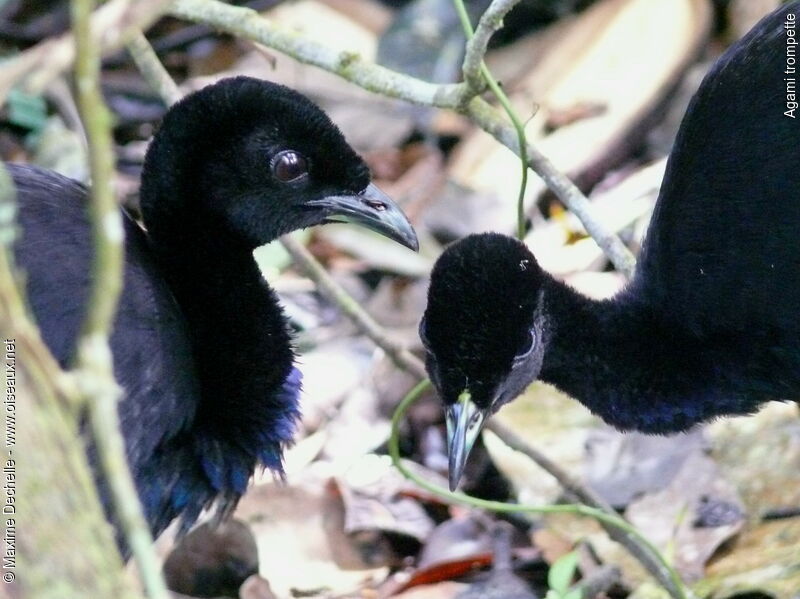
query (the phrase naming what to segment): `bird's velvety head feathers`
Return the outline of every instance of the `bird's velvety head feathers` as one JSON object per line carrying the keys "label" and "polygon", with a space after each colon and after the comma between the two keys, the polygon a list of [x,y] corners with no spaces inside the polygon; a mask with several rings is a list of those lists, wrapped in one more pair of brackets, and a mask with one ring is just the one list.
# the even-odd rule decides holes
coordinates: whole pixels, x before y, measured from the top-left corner
{"label": "bird's velvety head feathers", "polygon": [[234,77],[206,87],[186,97],[167,113],[148,151],[142,178],[141,200],[144,219],[151,235],[159,244],[168,245],[178,229],[173,222],[195,212],[210,216],[215,227],[231,233],[244,244],[254,248],[290,231],[334,220],[350,220],[372,228],[410,247],[416,247],[416,238],[404,215],[391,200],[370,184],[369,169],[324,112],[306,97],[284,86],[248,77]]}
{"label": "bird's velvety head feathers", "polygon": [[477,406],[488,408],[497,398],[498,386],[518,361],[540,345],[534,324],[542,272],[534,257],[523,243],[504,235],[490,233],[469,236],[450,246],[438,260],[432,273],[428,296],[428,305],[419,330],[428,352],[427,363],[430,375],[446,404],[454,403],[464,390],[468,390]]}

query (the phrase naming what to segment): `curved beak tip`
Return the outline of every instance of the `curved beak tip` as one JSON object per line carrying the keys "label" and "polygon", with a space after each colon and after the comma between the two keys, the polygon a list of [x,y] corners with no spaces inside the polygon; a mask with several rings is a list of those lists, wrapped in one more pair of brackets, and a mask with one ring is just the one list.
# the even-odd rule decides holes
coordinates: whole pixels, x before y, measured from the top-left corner
{"label": "curved beak tip", "polygon": [[360,195],[366,208],[374,211],[374,217],[366,219],[362,224],[390,238],[415,252],[419,250],[419,242],[416,232],[402,209],[392,199],[372,183]]}
{"label": "curved beak tip", "polygon": [[389,238],[414,251],[418,251],[419,247],[418,238],[414,229],[402,209],[388,196],[373,184],[369,184],[365,190],[357,194],[346,194],[329,196],[309,203],[310,205],[323,208],[327,211],[329,220],[342,220],[359,224]]}
{"label": "curved beak tip", "polygon": [[463,473],[463,470],[458,472],[451,467],[449,471],[448,481],[449,485],[448,484],[450,492],[454,492],[457,490],[461,477]]}
{"label": "curved beak tip", "polygon": [[446,416],[449,458],[449,468],[448,479],[450,491],[455,491],[463,474],[469,454],[485,422],[486,410],[480,408],[469,399],[467,394],[467,398],[462,399],[446,408]]}
{"label": "curved beak tip", "polygon": [[415,232],[412,227],[410,236],[408,236],[403,244],[410,249],[415,252],[419,252],[419,242],[417,236]]}

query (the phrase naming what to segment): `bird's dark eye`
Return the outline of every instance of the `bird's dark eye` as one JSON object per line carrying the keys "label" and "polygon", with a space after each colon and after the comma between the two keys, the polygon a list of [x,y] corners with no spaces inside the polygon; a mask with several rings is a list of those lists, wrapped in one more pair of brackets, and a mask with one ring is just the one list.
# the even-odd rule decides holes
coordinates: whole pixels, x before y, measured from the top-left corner
{"label": "bird's dark eye", "polygon": [[536,343],[536,336],[535,331],[531,329],[529,337],[526,343],[522,348],[516,355],[514,359],[514,363],[517,364],[523,361],[530,355],[534,348]]}
{"label": "bird's dark eye", "polygon": [[424,347],[427,351],[429,348],[429,343],[426,332],[426,321],[424,315],[420,322],[418,331],[419,337]]}
{"label": "bird's dark eye", "polygon": [[279,153],[274,157],[271,165],[272,171],[277,179],[282,182],[291,182],[300,179],[308,174],[308,163],[304,156],[299,153],[292,150],[287,150]]}

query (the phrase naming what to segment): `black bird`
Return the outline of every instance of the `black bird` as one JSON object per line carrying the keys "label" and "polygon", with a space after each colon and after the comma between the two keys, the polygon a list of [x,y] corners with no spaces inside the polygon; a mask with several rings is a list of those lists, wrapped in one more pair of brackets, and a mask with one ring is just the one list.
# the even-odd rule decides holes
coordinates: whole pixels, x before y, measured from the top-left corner
{"label": "black bird", "polygon": [[787,94],[787,44],[800,8],[797,0],[775,10],[716,62],[691,102],[674,145],[635,276],[623,291],[608,301],[592,301],[544,272],[524,244],[500,234],[471,235],[448,248],[435,265],[420,334],[427,349],[427,370],[445,405],[450,455],[450,484],[455,488],[472,445],[486,418],[518,395],[536,378],[555,385],[618,429],[667,435],[716,416],[753,413],[764,401],[796,399],[800,393],[800,129]]}
{"label": "black bird", "polygon": [[[287,323],[275,294],[264,281],[252,256],[254,249],[290,231],[335,220],[347,220],[362,224],[416,250],[416,234],[400,209],[370,182],[369,169],[323,112],[307,98],[282,86],[242,76],[219,82],[186,97],[167,113],[147,152],[141,179],[141,210],[146,232],[127,216],[124,286],[111,340],[115,374],[126,394],[118,407],[130,465],[147,518],[155,536],[179,515],[185,530],[215,499],[226,509],[235,505],[258,464],[280,473],[283,446],[291,442],[299,412],[300,372],[295,368]],[[92,250],[86,215],[86,187],[44,169],[11,165],[10,170],[17,187],[22,235],[16,246],[16,258],[26,274],[28,298],[48,346],[63,365],[69,365],[87,301]]]}

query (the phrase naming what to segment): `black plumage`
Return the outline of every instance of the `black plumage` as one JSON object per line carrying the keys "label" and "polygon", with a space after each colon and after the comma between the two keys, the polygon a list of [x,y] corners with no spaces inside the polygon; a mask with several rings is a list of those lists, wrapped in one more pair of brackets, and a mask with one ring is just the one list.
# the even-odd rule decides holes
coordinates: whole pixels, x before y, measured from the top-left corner
{"label": "black plumage", "polygon": [[451,447],[451,485],[457,482],[467,453],[485,418],[518,395],[536,377],[561,388],[618,429],[660,433],[681,431],[715,416],[751,413],[766,401],[796,399],[800,391],[800,126],[787,106],[787,25],[800,10],[797,0],[774,11],[716,62],[691,102],[675,142],[635,276],[623,291],[607,301],[592,301],[542,271],[528,249],[519,241],[497,234],[474,235],[449,247],[434,267],[421,334],[428,350],[427,368],[446,405]]}
{"label": "black plumage", "polygon": [[[126,216],[124,287],[111,339],[115,374],[125,393],[119,408],[129,463],[152,531],[157,535],[178,515],[186,528],[216,499],[224,509],[234,506],[258,464],[280,473],[283,446],[291,441],[299,413],[300,372],[294,367],[289,330],[276,296],[263,279],[251,254],[255,248],[293,230],[342,218],[365,225],[416,249],[416,235],[400,209],[371,184],[368,168],[322,111],[302,95],[281,86],[241,76],[221,81],[189,96],[169,110],[149,148],[142,173],[141,210],[146,232]],[[17,187],[22,234],[14,252],[26,275],[30,303],[45,340],[62,365],[69,366],[86,306],[92,247],[85,213],[87,190],[82,185],[51,172],[12,164],[10,170]]]}

